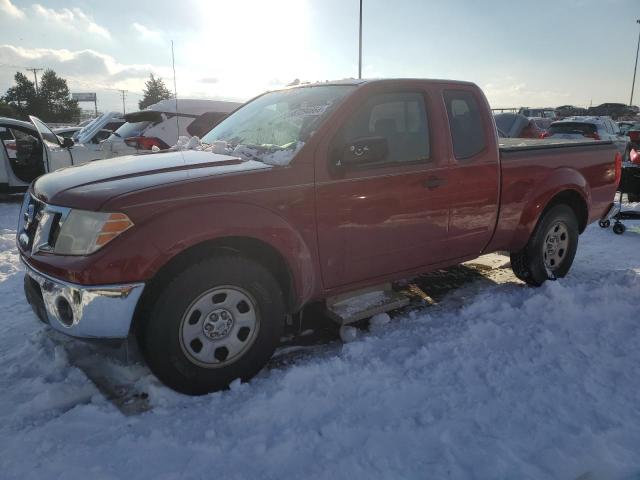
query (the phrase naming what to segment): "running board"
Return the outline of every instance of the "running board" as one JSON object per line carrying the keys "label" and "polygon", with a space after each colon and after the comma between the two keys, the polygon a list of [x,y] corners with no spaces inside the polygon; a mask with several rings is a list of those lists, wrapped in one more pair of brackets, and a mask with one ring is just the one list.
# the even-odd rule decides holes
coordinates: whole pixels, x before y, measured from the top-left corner
{"label": "running board", "polygon": [[386,312],[406,306],[410,303],[410,299],[403,294],[392,290],[390,283],[333,297],[327,298],[327,312],[328,316],[341,325],[347,325],[373,316],[377,314]]}

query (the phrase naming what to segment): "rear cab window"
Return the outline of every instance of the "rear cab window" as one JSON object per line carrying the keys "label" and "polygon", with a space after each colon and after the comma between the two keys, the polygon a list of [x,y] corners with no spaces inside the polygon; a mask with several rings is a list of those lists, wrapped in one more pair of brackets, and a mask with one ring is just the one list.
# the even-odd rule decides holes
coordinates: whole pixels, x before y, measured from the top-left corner
{"label": "rear cab window", "polygon": [[487,146],[486,141],[481,111],[475,96],[471,91],[461,90],[448,90],[444,92],[444,98],[452,141],[453,151],[454,155],[457,160],[466,160],[471,158],[484,151]]}

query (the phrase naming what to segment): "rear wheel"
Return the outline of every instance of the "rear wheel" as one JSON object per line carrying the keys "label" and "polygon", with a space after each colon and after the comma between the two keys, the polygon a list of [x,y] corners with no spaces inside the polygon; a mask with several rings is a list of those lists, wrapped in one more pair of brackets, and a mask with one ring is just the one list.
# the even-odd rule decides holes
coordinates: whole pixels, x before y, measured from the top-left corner
{"label": "rear wheel", "polygon": [[161,289],[139,336],[143,353],[152,372],[166,385],[182,393],[198,395],[226,388],[235,379],[249,380],[263,368],[279,343],[285,316],[283,296],[278,284],[270,272],[260,265],[239,256],[223,256],[213,258],[187,268]]}
{"label": "rear wheel", "polygon": [[568,272],[573,262],[577,248],[579,232],[578,223],[574,211],[566,205],[555,205],[545,212],[539,221],[529,241],[523,250],[511,254],[511,263],[513,271],[518,278],[533,286],[539,286],[548,279],[564,277]]}

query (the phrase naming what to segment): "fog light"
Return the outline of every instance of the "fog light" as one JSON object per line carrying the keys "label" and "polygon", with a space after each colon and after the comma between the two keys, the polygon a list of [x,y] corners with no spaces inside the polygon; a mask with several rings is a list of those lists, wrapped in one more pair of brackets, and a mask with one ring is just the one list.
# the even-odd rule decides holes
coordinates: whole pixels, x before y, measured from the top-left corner
{"label": "fog light", "polygon": [[73,311],[71,306],[67,300],[61,296],[56,299],[56,306],[58,314],[58,317],[61,323],[66,326],[71,326],[73,322]]}

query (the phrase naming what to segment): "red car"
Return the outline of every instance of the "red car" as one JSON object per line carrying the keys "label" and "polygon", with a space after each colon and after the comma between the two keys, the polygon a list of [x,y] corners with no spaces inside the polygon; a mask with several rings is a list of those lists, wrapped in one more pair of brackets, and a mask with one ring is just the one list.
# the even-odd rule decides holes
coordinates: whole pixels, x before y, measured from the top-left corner
{"label": "red car", "polygon": [[574,142],[570,144],[520,140],[499,145],[488,101],[476,85],[460,81],[404,80],[348,81],[302,86],[263,94],[239,109],[203,137],[203,145],[192,149],[93,162],[39,177],[24,198],[17,239],[21,257],[27,267],[24,290],[38,317],[55,329],[76,337],[119,338],[136,335],[150,369],[168,386],[184,393],[200,394],[226,387],[234,378],[249,379],[264,366],[278,344],[283,329],[308,303],[322,303],[331,317],[343,324],[407,303],[394,282],[497,251],[509,251],[516,276],[533,286],[566,274],[572,264],[581,231],[608,213],[620,175],[620,156],[610,142]]}

